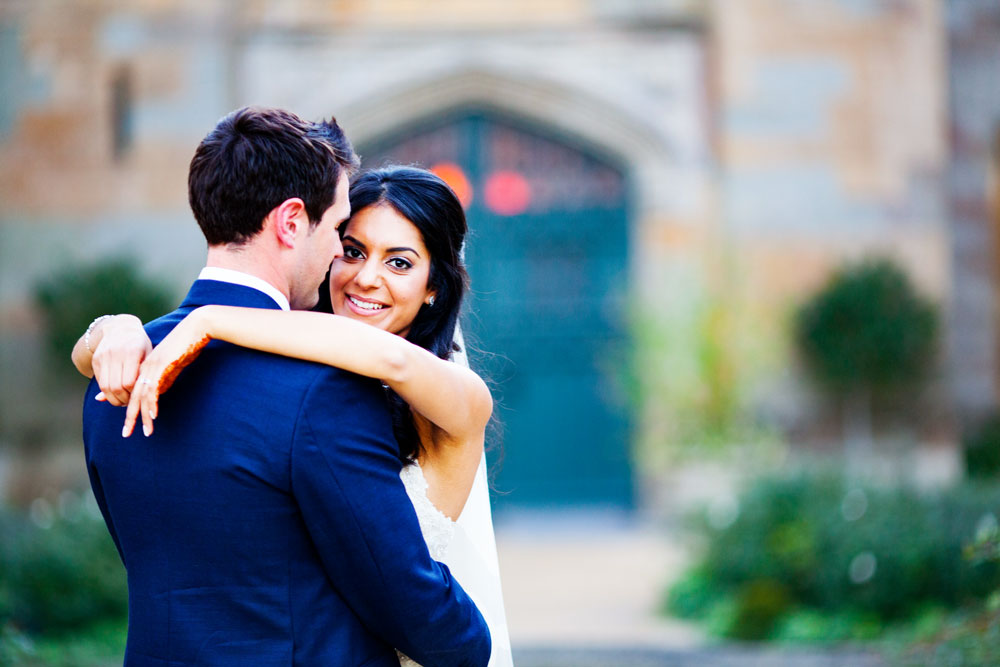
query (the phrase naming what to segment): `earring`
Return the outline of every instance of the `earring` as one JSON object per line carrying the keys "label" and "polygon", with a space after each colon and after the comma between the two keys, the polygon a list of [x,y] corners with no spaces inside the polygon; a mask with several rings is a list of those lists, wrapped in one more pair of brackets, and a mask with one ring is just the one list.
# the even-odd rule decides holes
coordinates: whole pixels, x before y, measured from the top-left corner
{"label": "earring", "polygon": [[428,306],[433,306],[435,301],[435,296],[431,295],[426,302]]}

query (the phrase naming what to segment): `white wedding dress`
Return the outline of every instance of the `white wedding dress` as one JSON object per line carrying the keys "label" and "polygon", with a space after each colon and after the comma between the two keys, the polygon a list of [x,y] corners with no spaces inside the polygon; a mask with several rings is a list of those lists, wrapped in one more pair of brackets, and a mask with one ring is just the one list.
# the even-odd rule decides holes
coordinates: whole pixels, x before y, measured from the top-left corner
{"label": "white wedding dress", "polygon": [[[400,476],[416,511],[417,517],[431,557],[448,566],[452,574],[476,605],[486,621],[491,634],[492,650],[489,667],[512,667],[513,663],[500,583],[499,567],[488,494],[485,455],[480,464],[474,484],[466,504],[457,521],[452,521],[432,504],[427,495],[427,482],[419,465],[414,464],[403,467]],[[399,654],[402,667],[419,667],[419,665],[404,655]]]}
{"label": "white wedding dress", "polygon": [[[500,582],[499,566],[489,498],[485,453],[466,503],[457,521],[452,521],[432,504],[427,495],[427,483],[419,464],[405,465],[400,475],[414,508],[431,557],[448,566],[452,574],[476,605],[487,623],[492,638],[492,651],[488,667],[513,667],[512,656]],[[399,654],[402,667],[419,667],[419,665],[404,655]],[[468,366],[464,353],[457,353],[452,361]],[[456,340],[460,340],[461,333],[456,331]]]}

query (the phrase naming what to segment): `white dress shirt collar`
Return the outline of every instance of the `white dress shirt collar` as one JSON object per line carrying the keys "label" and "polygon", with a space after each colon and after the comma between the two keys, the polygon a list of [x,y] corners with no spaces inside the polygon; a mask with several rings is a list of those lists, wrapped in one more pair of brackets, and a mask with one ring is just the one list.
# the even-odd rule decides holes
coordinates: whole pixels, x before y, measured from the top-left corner
{"label": "white dress shirt collar", "polygon": [[212,280],[240,285],[252,288],[267,294],[279,305],[282,310],[290,311],[290,305],[287,297],[271,284],[260,278],[240,271],[218,267],[204,267],[199,274],[198,280]]}

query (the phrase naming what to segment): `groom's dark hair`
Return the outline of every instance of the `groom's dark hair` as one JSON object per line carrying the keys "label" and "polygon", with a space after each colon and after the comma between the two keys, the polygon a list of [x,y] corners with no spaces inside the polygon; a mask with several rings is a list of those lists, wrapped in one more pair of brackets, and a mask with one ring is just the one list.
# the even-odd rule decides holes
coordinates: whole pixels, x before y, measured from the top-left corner
{"label": "groom's dark hair", "polygon": [[360,165],[350,143],[334,119],[317,123],[306,122],[286,110],[245,106],[225,116],[199,145],[191,162],[188,181],[190,205],[209,245],[245,243],[261,231],[264,219],[270,211],[287,199],[297,197],[303,200],[306,212],[312,224],[318,224],[324,212],[332,205],[340,175],[345,172],[350,176]]}

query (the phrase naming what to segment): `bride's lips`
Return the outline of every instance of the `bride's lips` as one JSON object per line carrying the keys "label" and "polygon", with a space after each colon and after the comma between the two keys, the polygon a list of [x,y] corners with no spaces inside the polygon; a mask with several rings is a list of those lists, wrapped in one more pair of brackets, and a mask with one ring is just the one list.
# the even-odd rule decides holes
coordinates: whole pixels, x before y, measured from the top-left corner
{"label": "bride's lips", "polygon": [[367,299],[353,295],[345,294],[345,302],[348,308],[353,312],[362,316],[370,316],[381,313],[388,309],[388,306],[378,301]]}

